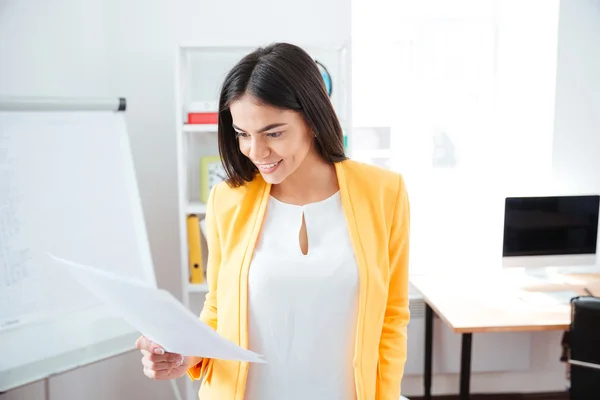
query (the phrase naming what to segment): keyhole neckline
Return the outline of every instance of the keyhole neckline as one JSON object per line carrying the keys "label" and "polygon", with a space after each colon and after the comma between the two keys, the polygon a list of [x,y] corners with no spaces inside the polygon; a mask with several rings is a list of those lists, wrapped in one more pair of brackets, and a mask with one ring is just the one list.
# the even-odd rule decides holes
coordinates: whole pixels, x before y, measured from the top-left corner
{"label": "keyhole neckline", "polygon": [[338,190],[330,196],[322,200],[312,202],[302,205],[295,204],[284,202],[278,199],[271,195],[270,194],[270,199],[276,203],[285,206],[302,209],[309,207],[321,205],[328,203],[332,201],[339,196],[340,196],[340,191]]}

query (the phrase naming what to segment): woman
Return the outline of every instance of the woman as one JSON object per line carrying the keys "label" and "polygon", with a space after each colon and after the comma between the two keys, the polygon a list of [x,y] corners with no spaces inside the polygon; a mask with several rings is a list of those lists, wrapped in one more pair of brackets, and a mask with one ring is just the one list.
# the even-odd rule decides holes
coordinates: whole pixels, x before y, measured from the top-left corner
{"label": "woman", "polygon": [[213,188],[207,205],[208,273],[209,290],[200,318],[225,338],[264,356],[266,364],[186,357],[166,352],[142,336],[136,345],[142,350],[145,375],[155,379],[173,379],[187,374],[193,379],[203,379],[200,395],[202,400],[373,400],[398,400],[406,356],[406,328],[409,320],[408,297],[409,202],[402,177],[394,172],[348,160],[344,154],[342,129],[333,109],[317,66],[308,54],[296,46],[283,43],[259,49],[243,58],[228,74],[221,91],[218,136],[220,153],[229,181]]}

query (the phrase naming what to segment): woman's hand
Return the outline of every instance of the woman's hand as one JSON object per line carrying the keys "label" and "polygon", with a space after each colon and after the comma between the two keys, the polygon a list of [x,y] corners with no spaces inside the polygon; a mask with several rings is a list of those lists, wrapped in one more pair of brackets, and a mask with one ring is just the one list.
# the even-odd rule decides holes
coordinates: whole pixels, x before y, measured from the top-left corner
{"label": "woman's hand", "polygon": [[142,358],[143,372],[148,378],[156,380],[163,380],[176,379],[184,376],[189,368],[199,362],[201,358],[195,357],[185,357],[179,354],[166,352],[161,346],[151,341],[142,335],[136,342],[136,348],[140,350],[143,356]]}

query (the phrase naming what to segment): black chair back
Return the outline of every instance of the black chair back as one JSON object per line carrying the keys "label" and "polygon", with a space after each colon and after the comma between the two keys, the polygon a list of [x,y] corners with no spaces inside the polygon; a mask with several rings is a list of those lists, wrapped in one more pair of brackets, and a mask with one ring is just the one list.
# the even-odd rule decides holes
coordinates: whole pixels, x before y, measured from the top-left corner
{"label": "black chair back", "polygon": [[569,350],[570,378],[571,382],[570,391],[570,400],[600,400],[600,298],[589,296],[581,296],[571,299],[572,316],[569,337]]}

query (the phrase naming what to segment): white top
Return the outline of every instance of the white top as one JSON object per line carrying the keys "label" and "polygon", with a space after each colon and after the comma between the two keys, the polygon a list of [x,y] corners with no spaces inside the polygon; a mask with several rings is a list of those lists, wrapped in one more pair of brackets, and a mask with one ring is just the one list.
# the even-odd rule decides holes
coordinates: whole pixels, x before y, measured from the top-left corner
{"label": "white top", "polygon": [[[358,299],[358,269],[350,239],[339,192],[325,200],[303,206],[289,205],[270,197],[262,229],[249,270],[248,322],[249,334],[249,349],[265,356],[266,364],[250,364],[244,400],[351,400],[356,398],[353,363]],[[308,241],[308,254],[302,254],[299,239],[303,212],[306,225]]]}

